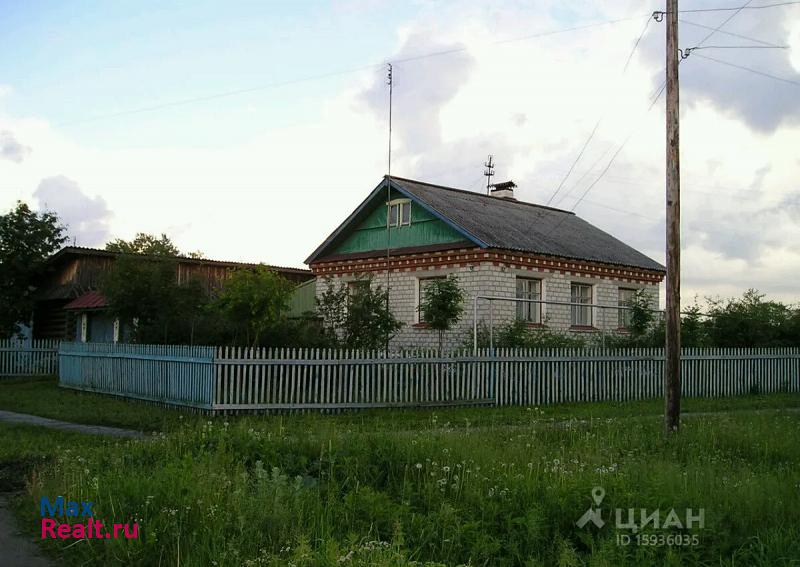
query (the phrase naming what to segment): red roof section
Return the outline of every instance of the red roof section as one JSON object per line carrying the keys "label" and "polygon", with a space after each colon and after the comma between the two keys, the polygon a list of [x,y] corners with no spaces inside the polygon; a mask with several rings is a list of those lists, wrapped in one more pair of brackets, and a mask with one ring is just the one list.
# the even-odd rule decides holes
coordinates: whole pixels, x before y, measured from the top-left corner
{"label": "red roof section", "polygon": [[99,291],[89,291],[68,303],[63,309],[94,309],[107,307],[108,303],[105,297]]}

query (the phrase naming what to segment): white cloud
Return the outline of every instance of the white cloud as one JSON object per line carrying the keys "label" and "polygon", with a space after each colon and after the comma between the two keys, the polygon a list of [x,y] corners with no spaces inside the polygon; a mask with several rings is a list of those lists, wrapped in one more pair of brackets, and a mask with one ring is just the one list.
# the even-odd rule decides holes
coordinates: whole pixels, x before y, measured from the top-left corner
{"label": "white cloud", "polygon": [[92,198],[84,194],[76,182],[60,175],[42,180],[33,194],[38,203],[38,209],[55,211],[66,227],[69,241],[81,246],[101,246],[109,239],[109,224],[112,214],[103,198],[98,196]]}
{"label": "white cloud", "polygon": [[[648,112],[649,96],[660,81],[663,56],[663,24],[652,23],[625,75],[621,70],[645,18],[575,32],[501,44],[492,42],[576,24],[565,22],[563,2],[512,5],[477,1],[450,9],[424,4],[418,16],[397,30],[397,56],[464,46],[460,53],[395,65],[395,173],[478,190],[484,183],[482,162],[492,152],[498,163],[496,180],[515,179],[520,199],[543,202],[554,192],[598,119],[603,117],[598,132],[556,200],[560,207],[572,208],[628,135],[630,139],[606,175],[576,208],[579,215],[663,262],[664,176],[664,137],[663,100]],[[22,164],[0,163],[0,204],[6,205],[16,197],[30,198],[41,180],[59,174],[81,181],[79,193],[104,201],[115,214],[109,222],[109,237],[131,237],[136,231],[169,232],[183,250],[201,249],[208,256],[301,266],[303,259],[355,208],[380,179],[386,168],[386,91],[382,72],[356,75],[344,91],[331,94],[318,122],[266,131],[262,136],[210,149],[176,147],[111,149],[89,147],[40,120],[0,115],[2,127],[36,149]],[[682,99],[683,292],[690,303],[693,295],[737,295],[750,286],[792,302],[800,296],[796,275],[800,271],[798,190],[800,125],[795,121],[797,94],[789,101],[771,80],[748,73],[721,72],[716,64],[697,58],[682,65],[684,95]],[[619,5],[586,2],[568,6],[577,13],[608,20],[622,16]],[[784,66],[791,53],[752,50],[780,67],[763,67],[790,75],[800,68],[793,58],[794,71]],[[783,38],[747,24],[757,20],[753,14],[729,30],[777,41]],[[796,39],[800,25],[796,11],[787,11],[779,28]],[[630,14],[656,9],[633,3]]]}
{"label": "white cloud", "polygon": [[12,132],[8,131],[0,131],[0,159],[5,159],[20,164],[31,151],[32,149],[22,144],[17,140]]}

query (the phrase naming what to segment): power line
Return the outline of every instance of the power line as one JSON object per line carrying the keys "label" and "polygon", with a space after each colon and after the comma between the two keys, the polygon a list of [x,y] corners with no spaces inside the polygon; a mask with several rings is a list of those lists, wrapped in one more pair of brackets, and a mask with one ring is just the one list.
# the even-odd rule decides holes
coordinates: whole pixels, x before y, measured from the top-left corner
{"label": "power line", "polygon": [[714,45],[710,46],[700,46],[688,48],[684,51],[688,52],[704,49],[788,49],[788,46],[765,46],[761,45],[755,46],[735,46],[737,45],[729,46],[723,46]]}
{"label": "power line", "polygon": [[547,201],[546,205],[549,205],[558,194],[566,181],[581,158],[590,142],[593,138],[602,120],[602,118],[597,121],[597,122],[576,158],[571,165],[569,169],[554,192]]}
{"label": "power line", "polygon": [[704,44],[707,41],[723,27],[739,14],[743,10],[748,8],[752,0],[748,0],[744,5],[739,7],[735,9],[734,13],[727,18],[721,23],[707,34],[697,45],[700,46]]}
{"label": "power line", "polygon": [[648,220],[652,220],[652,216],[645,215],[632,211],[618,208],[594,201],[591,201],[585,198],[582,202],[588,204],[620,213],[639,217]]}
{"label": "power line", "polygon": [[800,81],[797,81],[781,77],[774,75],[748,67],[704,55],[698,54],[695,56],[704,59],[753,73],[762,76],[793,85],[800,86]]}
{"label": "power line", "polygon": [[[564,176],[556,189],[547,202],[548,206],[558,194],[576,166],[582,157],[589,144],[594,137],[596,132],[604,117],[605,111],[597,121],[593,129],[588,137],[585,141],[580,151]],[[631,51],[622,69],[622,75],[624,76],[630,62],[648,28],[650,20],[655,17],[652,15],[648,15],[645,25],[637,38]]]}
{"label": "power line", "polygon": [[605,149],[581,176],[572,186],[559,200],[556,206],[560,205],[565,199],[570,198],[572,193],[588,176],[609,152],[611,145]]}
{"label": "power line", "polygon": [[[711,30],[703,39],[698,42],[697,47],[700,47],[714,35],[722,30],[720,29],[723,27],[739,14],[743,10],[748,8],[752,0],[748,0],[743,6],[729,9],[735,12],[714,28],[707,28]],[[648,111],[653,107],[660,98],[666,87],[666,78],[661,84],[656,95],[652,100],[650,105]],[[688,54],[682,54],[681,58],[678,63],[680,64]]]}
{"label": "power line", "polygon": [[[800,0],[793,0],[795,1],[790,1],[754,6],[749,6],[749,2],[743,6],[735,7],[706,8],[700,9],[679,9],[677,13],[696,13],[711,12],[734,11],[740,11],[744,9],[755,10],[794,5],[800,4]],[[658,14],[665,14],[668,12],[661,11],[657,11]]]}
{"label": "power line", "polygon": [[[591,190],[603,177],[607,172],[619,154],[632,136],[634,132],[631,132],[622,143],[613,155],[604,169],[587,188],[570,210],[573,211],[582,201]],[[734,10],[733,14],[727,18],[700,41],[698,46],[700,46],[717,32],[743,10],[748,8],[751,1],[749,0],[746,4],[737,8],[731,8],[725,10]],[[656,102],[660,97],[666,86],[666,80],[658,91],[648,108],[648,112],[652,109]],[[548,235],[556,229],[567,218],[565,217],[547,233]],[[800,1],[791,3],[800,5]],[[705,10],[708,11],[722,11],[720,10]],[[703,57],[701,54],[697,57]]]}
{"label": "power line", "polygon": [[256,87],[228,91],[196,97],[176,100],[160,104],[95,116],[77,120],[58,123],[54,126],[65,126],[130,115],[155,111],[163,109],[235,96],[316,80],[328,78],[383,67],[385,63],[380,63],[346,69],[294,79],[269,83]]}
{"label": "power line", "polygon": [[640,34],[636,40],[632,49],[627,59],[623,68],[623,74],[628,66],[638,46],[646,32],[648,28],[650,22],[653,18],[651,16],[646,19],[645,24]]}
{"label": "power line", "polygon": [[769,42],[748,36],[742,34],[721,30],[713,27],[682,19],[678,19],[680,23],[708,30],[713,30],[718,33],[747,40],[767,46],[777,46],[777,45]]}
{"label": "power line", "polygon": [[[312,81],[318,80],[381,68],[386,65],[386,61],[363,65],[299,78],[273,82],[254,87],[226,91],[195,97],[176,100],[158,104],[70,121],[55,124],[55,126],[66,126],[131,115],[156,111],[164,109],[236,96]],[[496,45],[519,42],[560,34],[574,32],[607,25],[612,25],[639,17],[634,16],[623,18],[611,19],[584,25],[545,31],[518,37],[496,40],[490,43]],[[461,46],[455,48],[416,55],[392,60],[393,64],[412,62],[423,59],[446,56],[467,51],[469,47]]]}

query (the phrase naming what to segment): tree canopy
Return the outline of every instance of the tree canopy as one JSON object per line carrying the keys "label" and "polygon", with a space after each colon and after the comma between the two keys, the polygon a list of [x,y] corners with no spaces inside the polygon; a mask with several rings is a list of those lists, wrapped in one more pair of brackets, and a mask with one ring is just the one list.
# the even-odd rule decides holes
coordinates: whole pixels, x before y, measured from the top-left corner
{"label": "tree canopy", "polygon": [[232,273],[219,295],[213,303],[212,307],[228,324],[239,340],[254,346],[261,344],[261,340],[268,331],[282,322],[288,310],[293,289],[293,285],[281,275],[265,266],[259,266],[255,269],[239,269]]}
{"label": "tree canopy", "polygon": [[180,256],[180,251],[167,235],[162,233],[160,236],[144,233],[137,233],[133,240],[128,241],[121,239],[116,239],[106,244],[105,249],[112,252],[153,256],[173,257]]}
{"label": "tree canopy", "polygon": [[430,279],[420,303],[420,312],[423,319],[430,329],[438,330],[439,351],[443,350],[443,334],[459,321],[464,309],[464,294],[458,284],[458,280],[454,275],[444,278]]}
{"label": "tree canopy", "polygon": [[324,322],[324,328],[331,344],[338,347],[360,349],[378,349],[385,348],[388,342],[402,327],[402,323],[395,318],[388,306],[388,293],[381,285],[373,286],[372,279],[367,277],[356,282],[351,286],[341,282],[337,287],[329,278],[326,282],[326,288],[318,299],[317,312]]}
{"label": "tree canopy", "polygon": [[0,337],[8,337],[20,333],[20,323],[26,323],[30,321],[34,305],[33,294],[37,280],[42,274],[45,267],[45,260],[60,248],[66,239],[65,230],[55,213],[32,211],[27,204],[18,201],[13,209],[0,217]]}

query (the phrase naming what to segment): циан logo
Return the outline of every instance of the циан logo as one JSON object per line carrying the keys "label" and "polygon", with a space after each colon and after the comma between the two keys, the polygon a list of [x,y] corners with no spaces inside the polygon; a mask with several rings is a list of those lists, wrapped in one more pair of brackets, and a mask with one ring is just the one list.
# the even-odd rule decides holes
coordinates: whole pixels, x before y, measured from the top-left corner
{"label": "\u0446\u0438\u0430\u043d logo", "polygon": [[[695,533],[681,533],[667,532],[667,530],[688,530],[703,529],[705,525],[705,509],[686,508],[682,516],[672,507],[665,515],[660,509],[650,510],[646,508],[616,508],[607,516],[609,523],[613,518],[615,529],[619,531],[616,535],[617,545],[628,545],[634,542],[638,545],[655,546],[672,545],[699,545],[699,535]],[[576,522],[576,527],[583,529],[590,523],[600,530],[606,525],[603,515],[603,510],[600,506],[606,494],[604,487],[596,486],[590,491],[594,502]]]}

